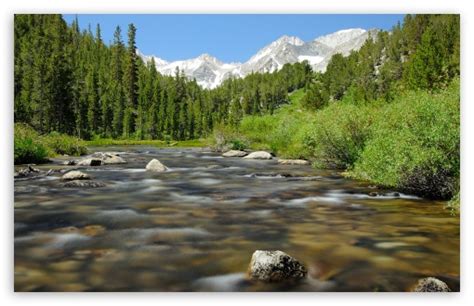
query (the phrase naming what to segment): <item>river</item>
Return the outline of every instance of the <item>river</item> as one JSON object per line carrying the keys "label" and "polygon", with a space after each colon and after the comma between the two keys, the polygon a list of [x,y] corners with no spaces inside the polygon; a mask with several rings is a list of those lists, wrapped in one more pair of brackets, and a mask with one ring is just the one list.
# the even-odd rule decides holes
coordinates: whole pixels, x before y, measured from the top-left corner
{"label": "river", "polygon": [[[419,277],[434,276],[446,282],[455,291],[459,290],[460,260],[460,232],[459,217],[450,215],[441,202],[431,201],[387,190],[381,191],[366,183],[343,178],[339,172],[315,169],[309,166],[280,165],[274,160],[247,160],[239,158],[225,158],[207,149],[159,148],[140,146],[90,148],[94,151],[119,151],[128,164],[85,167],[79,169],[107,185],[100,188],[64,188],[59,173],[37,179],[15,181],[14,225],[15,291],[407,291]],[[296,258],[308,268],[308,278],[299,284],[290,285],[264,284],[247,281],[246,272],[252,253],[258,250],[281,250]],[[155,157],[171,169],[163,173],[145,172],[146,163]],[[52,163],[36,166],[42,170],[76,168],[60,164],[66,158],[57,158]],[[370,196],[370,192],[379,192],[378,197]]]}

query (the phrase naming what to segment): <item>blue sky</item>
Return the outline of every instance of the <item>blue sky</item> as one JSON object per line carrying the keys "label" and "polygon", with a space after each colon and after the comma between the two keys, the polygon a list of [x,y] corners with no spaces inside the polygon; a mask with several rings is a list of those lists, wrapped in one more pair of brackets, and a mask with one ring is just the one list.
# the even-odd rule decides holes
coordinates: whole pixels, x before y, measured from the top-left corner
{"label": "blue sky", "polygon": [[[128,24],[133,22],[137,28],[137,46],[141,52],[147,55],[154,55],[169,61],[196,57],[203,53],[208,53],[225,62],[243,62],[247,60],[260,49],[283,35],[297,36],[306,41],[311,40],[319,36],[348,28],[376,28],[388,30],[399,21],[403,21],[403,15],[392,14],[388,15],[377,14],[365,15],[240,15],[137,15],[77,14],[81,29],[87,29],[90,24],[94,32],[96,24],[100,24],[104,41],[108,44],[112,39],[114,30],[117,24],[122,28],[122,37],[125,43]],[[63,16],[69,24],[77,16],[68,14]]]}

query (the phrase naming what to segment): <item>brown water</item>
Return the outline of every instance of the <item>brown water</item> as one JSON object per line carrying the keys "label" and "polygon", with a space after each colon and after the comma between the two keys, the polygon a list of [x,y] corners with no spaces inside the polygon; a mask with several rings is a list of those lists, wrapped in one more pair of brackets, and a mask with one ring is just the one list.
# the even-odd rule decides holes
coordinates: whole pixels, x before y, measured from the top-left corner
{"label": "brown water", "polygon": [[[371,197],[367,195],[375,190],[367,184],[342,178],[338,172],[317,170],[307,166],[278,165],[275,160],[265,161],[224,158],[206,149],[161,149],[135,146],[99,148],[103,151],[121,151],[128,164],[81,168],[95,179],[106,183],[108,187],[87,189],[61,187],[60,173],[39,179],[15,182],[15,291],[260,291],[406,291],[419,277],[434,276],[446,281],[453,290],[459,290],[459,218],[451,216],[441,203],[385,191],[385,196]],[[265,285],[247,281],[245,273],[252,254],[257,249],[282,250],[299,259],[309,270],[309,278],[297,285]],[[168,172],[155,174],[143,171],[151,158],[157,158],[172,169]],[[74,167],[60,165],[58,159],[54,164],[42,165],[41,169]]]}

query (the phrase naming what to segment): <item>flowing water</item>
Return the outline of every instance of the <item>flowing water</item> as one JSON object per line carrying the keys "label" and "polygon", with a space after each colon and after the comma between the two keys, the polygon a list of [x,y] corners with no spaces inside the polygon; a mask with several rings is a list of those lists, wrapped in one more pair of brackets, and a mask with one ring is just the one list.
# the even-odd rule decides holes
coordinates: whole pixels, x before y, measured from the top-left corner
{"label": "flowing water", "polygon": [[[389,191],[375,197],[368,195],[377,190],[367,184],[343,178],[338,172],[317,170],[307,166],[278,165],[275,160],[265,161],[225,158],[206,149],[160,149],[148,147],[101,147],[99,151],[120,151],[127,164],[80,168],[96,181],[105,182],[106,188],[64,188],[59,173],[35,179],[15,181],[15,248],[15,291],[22,291],[352,291],[407,291],[419,277],[434,276],[446,281],[453,290],[459,290],[460,255],[460,220],[443,208],[443,204]],[[264,284],[247,281],[246,272],[252,253],[257,249],[281,250],[296,258],[309,269],[308,278],[301,283],[292,285]],[[171,170],[163,173],[145,172],[145,165],[153,158],[157,158]],[[38,166],[41,170],[77,168],[61,165],[61,159],[51,164]]]}

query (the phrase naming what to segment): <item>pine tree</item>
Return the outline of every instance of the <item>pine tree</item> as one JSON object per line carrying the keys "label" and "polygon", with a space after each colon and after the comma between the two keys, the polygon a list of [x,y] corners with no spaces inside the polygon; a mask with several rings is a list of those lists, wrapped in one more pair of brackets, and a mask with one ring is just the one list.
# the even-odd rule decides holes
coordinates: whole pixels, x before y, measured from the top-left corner
{"label": "pine tree", "polygon": [[135,26],[133,24],[129,24],[128,35],[128,41],[127,56],[126,67],[124,76],[125,88],[126,96],[127,100],[124,117],[124,136],[130,137],[134,134],[136,126],[137,109],[138,99],[138,90],[137,86],[138,74],[138,59],[136,51],[136,44],[135,40],[136,30]]}

